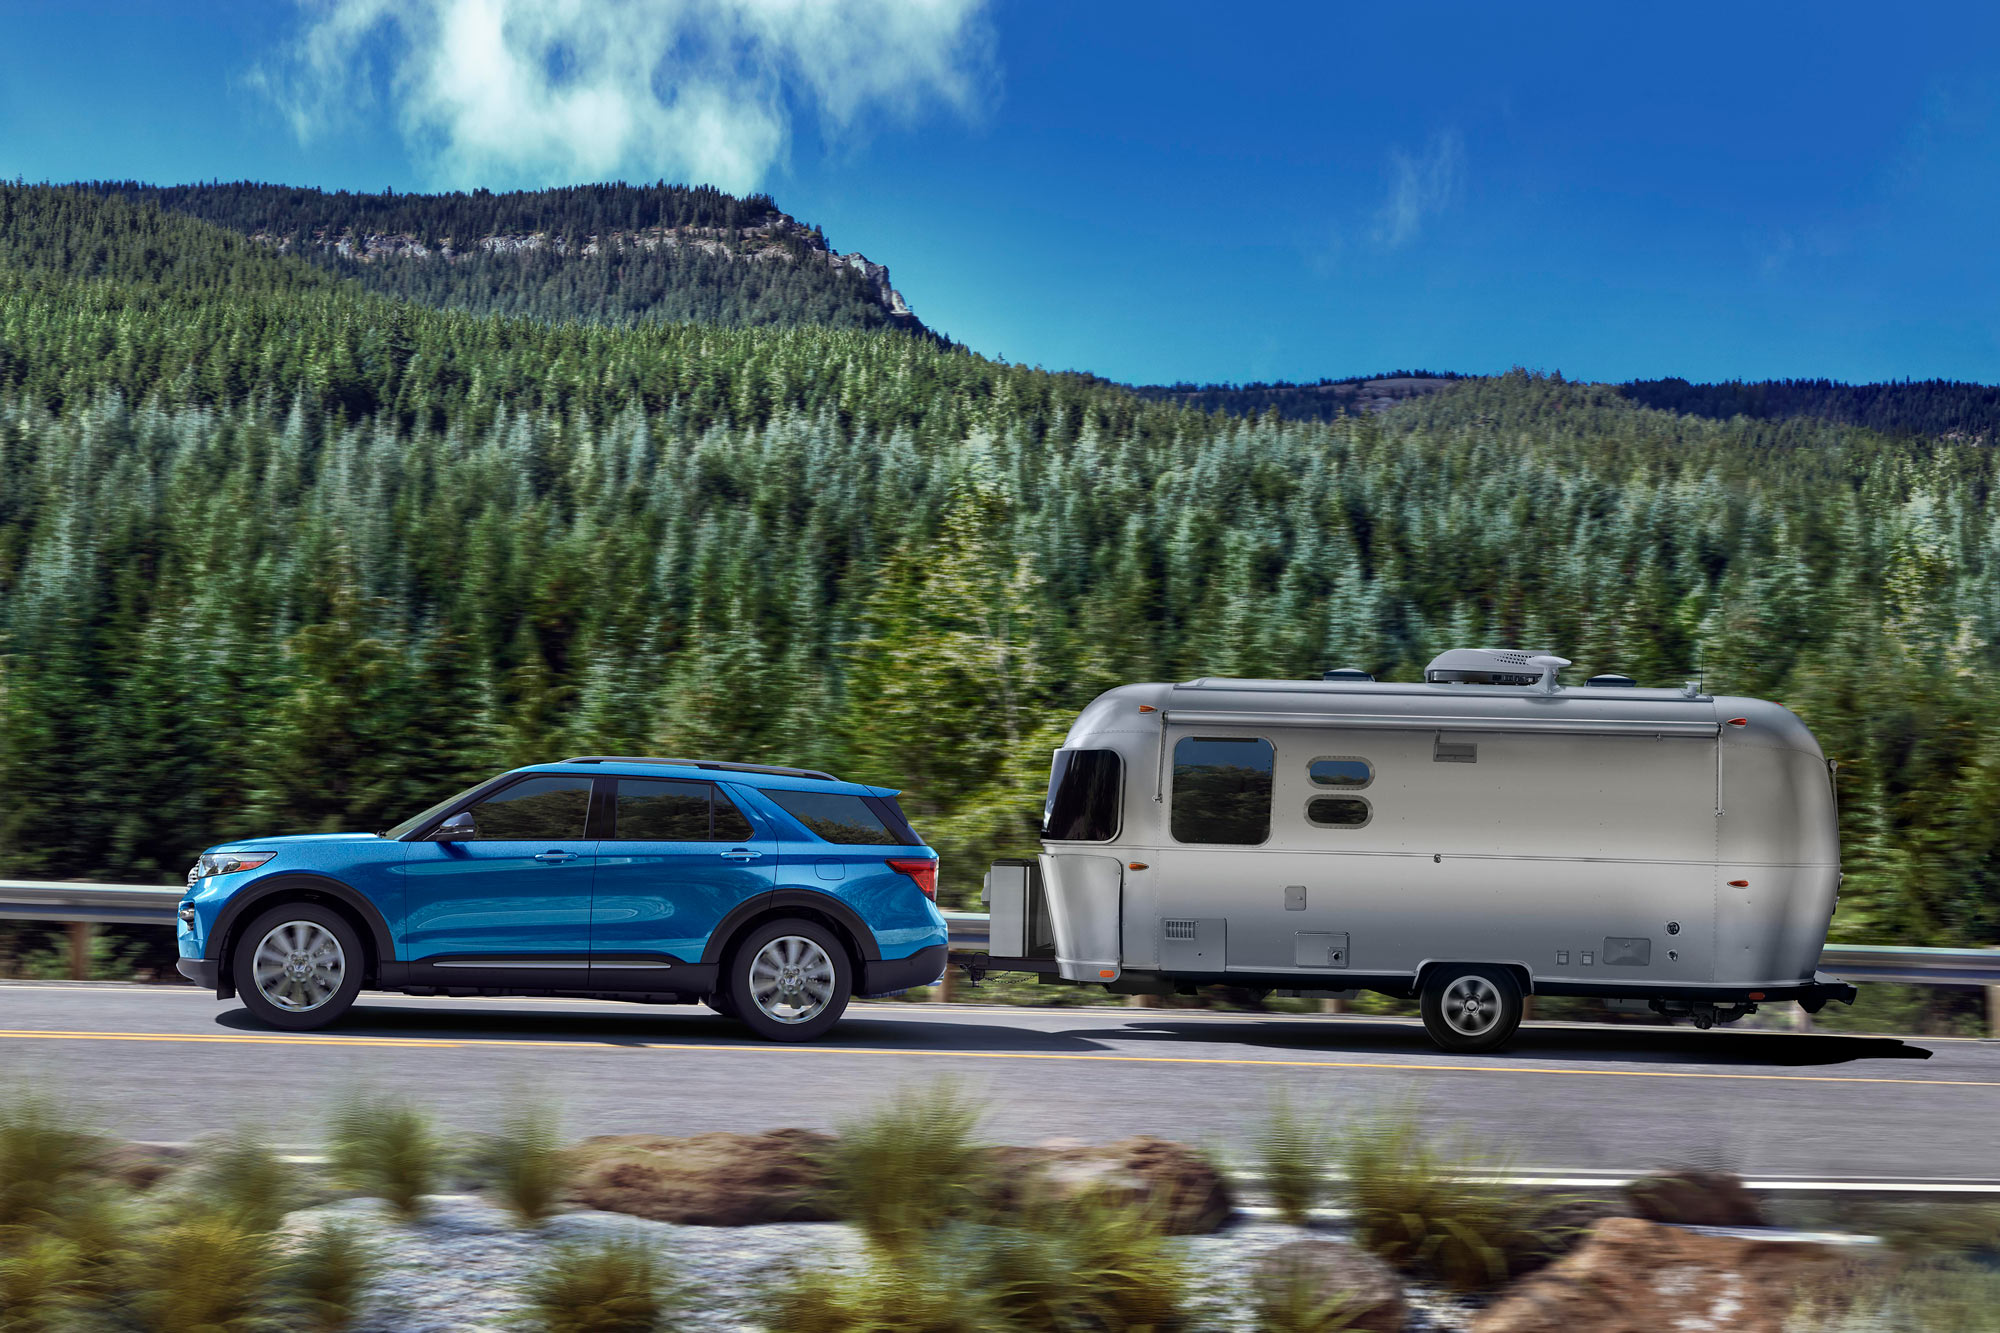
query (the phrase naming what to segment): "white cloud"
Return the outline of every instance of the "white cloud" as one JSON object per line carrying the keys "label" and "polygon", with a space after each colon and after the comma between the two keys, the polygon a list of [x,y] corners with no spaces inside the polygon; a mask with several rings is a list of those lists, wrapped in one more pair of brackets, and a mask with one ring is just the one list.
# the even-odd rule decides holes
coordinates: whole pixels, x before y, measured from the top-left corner
{"label": "white cloud", "polygon": [[864,117],[908,118],[929,104],[973,112],[989,77],[991,38],[979,0],[302,0],[307,12],[299,37],[277,62],[253,72],[252,81],[276,99],[303,140],[336,131],[371,99],[380,57],[401,131],[441,185],[556,184],[623,176],[704,182],[739,192],[757,187],[786,151],[795,111],[815,112],[830,139],[859,134]]}
{"label": "white cloud", "polygon": [[1417,236],[1425,220],[1444,211],[1457,200],[1464,173],[1464,151],[1461,137],[1453,130],[1434,135],[1424,150],[1414,156],[1399,149],[1390,150],[1390,191],[1377,219],[1375,239],[1389,248],[1401,247]]}

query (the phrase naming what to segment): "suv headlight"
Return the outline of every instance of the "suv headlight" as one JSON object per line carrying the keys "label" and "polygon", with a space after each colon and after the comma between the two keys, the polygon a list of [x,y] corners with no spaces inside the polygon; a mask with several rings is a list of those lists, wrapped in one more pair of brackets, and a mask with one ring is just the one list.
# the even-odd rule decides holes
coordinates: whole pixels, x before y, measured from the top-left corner
{"label": "suv headlight", "polygon": [[253,869],[264,864],[274,857],[275,853],[248,852],[244,853],[212,854],[203,853],[188,873],[187,882],[191,884],[211,876]]}

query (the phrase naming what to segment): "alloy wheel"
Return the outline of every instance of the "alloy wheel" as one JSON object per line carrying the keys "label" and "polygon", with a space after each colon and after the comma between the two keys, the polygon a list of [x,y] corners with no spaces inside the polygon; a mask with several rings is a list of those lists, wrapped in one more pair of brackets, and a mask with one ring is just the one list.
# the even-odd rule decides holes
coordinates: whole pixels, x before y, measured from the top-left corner
{"label": "alloy wheel", "polygon": [[315,921],[295,920],[277,924],[262,938],[252,958],[252,970],[259,993],[276,1008],[300,1014],[319,1008],[339,991],[347,973],[344,949],[332,931]]}

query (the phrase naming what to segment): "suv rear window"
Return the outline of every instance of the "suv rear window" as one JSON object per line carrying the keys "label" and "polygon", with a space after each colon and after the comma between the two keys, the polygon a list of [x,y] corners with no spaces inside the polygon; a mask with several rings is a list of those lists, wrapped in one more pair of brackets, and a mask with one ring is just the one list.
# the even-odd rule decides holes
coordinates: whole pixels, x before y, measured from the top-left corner
{"label": "suv rear window", "polygon": [[831,843],[914,846],[922,843],[892,798],[781,789],[762,789],[762,794],[801,822],[813,833]]}

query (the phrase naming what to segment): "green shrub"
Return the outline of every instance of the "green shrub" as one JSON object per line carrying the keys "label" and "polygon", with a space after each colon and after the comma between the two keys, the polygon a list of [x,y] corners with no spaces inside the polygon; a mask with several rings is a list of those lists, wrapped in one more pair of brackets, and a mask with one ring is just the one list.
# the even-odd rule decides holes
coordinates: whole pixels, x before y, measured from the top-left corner
{"label": "green shrub", "polygon": [[504,1203],[524,1224],[537,1225],[557,1211],[569,1177],[557,1117],[552,1107],[543,1102],[528,1102],[515,1106],[504,1119],[501,1131],[488,1145],[490,1180]]}
{"label": "green shrub", "polygon": [[968,1282],[954,1251],[943,1250],[880,1252],[861,1270],[802,1269],[765,1295],[768,1314],[763,1326],[772,1333],[988,1333],[1007,1326],[990,1304],[985,1293]]}
{"label": "green shrub", "polygon": [[321,1226],[305,1238],[284,1266],[287,1312],[293,1316],[288,1326],[309,1333],[339,1333],[352,1325],[373,1267],[373,1257],[353,1227],[337,1223]]}
{"label": "green shrub", "polygon": [[73,1114],[47,1095],[28,1093],[0,1102],[0,1246],[19,1229],[40,1228],[50,1217],[62,1211],[72,1195],[90,1186],[89,1168],[101,1145],[96,1137],[75,1127]]}
{"label": "green shrub", "polygon": [[1119,1333],[1124,1330],[1167,1330],[1184,1324],[1191,1290],[1186,1264],[1151,1216],[1141,1209],[1087,1197],[1059,1204],[1034,1206],[1008,1225],[979,1229],[967,1242],[978,1257],[972,1266],[975,1282],[1005,1321],[1022,1330],[1053,1330],[1057,1333]]}
{"label": "green shrub", "polygon": [[843,1127],[825,1160],[832,1211],[861,1228],[873,1244],[894,1250],[918,1249],[949,1221],[972,1215],[982,1197],[983,1153],[973,1137],[982,1113],[958,1084],[942,1079],[926,1088],[905,1091],[894,1102],[866,1119]]}
{"label": "green shrub", "polygon": [[226,1215],[250,1230],[264,1232],[276,1231],[291,1208],[299,1207],[300,1172],[281,1160],[256,1133],[241,1129],[231,1138],[210,1146],[189,1177],[187,1195],[200,1207]]}
{"label": "green shrub", "polygon": [[160,1227],[138,1248],[122,1286],[136,1324],[149,1333],[258,1333],[278,1326],[272,1316],[271,1289],[274,1256],[271,1237],[219,1212],[195,1212]]}
{"label": "green shrub", "polygon": [[1336,1154],[1345,1176],[1338,1187],[1358,1241],[1396,1267],[1429,1276],[1461,1291],[1490,1287],[1540,1265],[1565,1248],[1579,1228],[1558,1220],[1569,1200],[1525,1193],[1470,1177],[1502,1175],[1505,1168],[1470,1150],[1441,1150],[1423,1137],[1413,1114],[1406,1110],[1349,1129],[1338,1138]]}
{"label": "green shrub", "polygon": [[1260,1274],[1252,1293],[1253,1327],[1256,1333],[1338,1333],[1351,1328],[1361,1312],[1347,1293],[1328,1293],[1316,1275],[1296,1263],[1277,1273]]}
{"label": "green shrub", "polygon": [[428,1114],[408,1101],[395,1098],[356,1096],[336,1113],[330,1147],[330,1163],[334,1176],[347,1189],[386,1200],[407,1220],[421,1216],[424,1196],[434,1192],[443,1167],[444,1147]]}
{"label": "green shrub", "polygon": [[657,1253],[641,1239],[627,1237],[585,1246],[556,1246],[545,1265],[531,1277],[523,1292],[524,1313],[531,1325],[548,1333],[650,1333],[667,1328],[678,1298],[667,1289]]}
{"label": "green shrub", "polygon": [[1785,1325],[1786,1333],[2000,1333],[2000,1270],[1955,1259],[1937,1259],[1855,1275],[1817,1285],[1803,1293]]}
{"label": "green shrub", "polygon": [[81,1275],[81,1260],[75,1247],[59,1236],[41,1235],[29,1239],[10,1252],[0,1252],[0,1333],[42,1333],[62,1327],[87,1294]]}
{"label": "green shrub", "polygon": [[1286,1092],[1278,1093],[1256,1135],[1255,1146],[1266,1192],[1285,1220],[1295,1225],[1304,1225],[1323,1194],[1330,1144],[1325,1116],[1299,1110]]}

